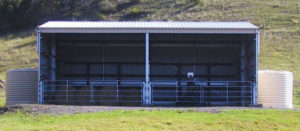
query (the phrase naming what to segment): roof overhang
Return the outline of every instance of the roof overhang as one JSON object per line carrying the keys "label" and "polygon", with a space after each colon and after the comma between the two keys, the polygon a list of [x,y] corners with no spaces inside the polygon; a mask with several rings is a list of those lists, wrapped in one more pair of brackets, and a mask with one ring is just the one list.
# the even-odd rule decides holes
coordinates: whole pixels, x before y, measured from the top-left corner
{"label": "roof overhang", "polygon": [[207,34],[211,33],[220,34],[253,34],[257,33],[258,28],[254,25],[248,22],[96,22],[64,21],[50,21],[38,27],[38,31],[42,33],[203,33]]}

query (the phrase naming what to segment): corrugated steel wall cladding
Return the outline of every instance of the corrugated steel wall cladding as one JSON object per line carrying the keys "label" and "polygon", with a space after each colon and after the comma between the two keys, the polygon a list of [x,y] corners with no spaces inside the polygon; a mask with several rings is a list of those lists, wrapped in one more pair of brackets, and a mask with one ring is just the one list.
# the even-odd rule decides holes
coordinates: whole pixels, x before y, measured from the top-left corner
{"label": "corrugated steel wall cladding", "polygon": [[[154,47],[149,49],[151,50],[150,60],[154,63],[176,63],[172,65],[154,65],[150,63],[151,70],[150,74],[159,75],[177,75],[179,68],[177,63],[180,63],[180,75],[186,76],[188,72],[194,72],[194,74],[202,76],[204,75],[208,75],[208,65],[197,65],[196,63],[207,63],[207,64],[211,63],[210,68],[210,75],[215,76],[209,80],[216,80],[220,81],[229,80],[240,80],[239,74],[240,72],[239,60],[240,58],[240,52],[239,48],[223,47],[224,48],[202,47],[185,47],[187,48],[179,47],[164,47],[154,48]],[[214,63],[218,63],[233,64],[229,66],[219,65],[214,65]],[[227,78],[221,77],[225,75],[237,76],[233,78]],[[157,80],[162,79],[162,77],[154,78],[151,78]],[[204,81],[207,81],[207,78],[200,78]],[[196,64],[184,64],[186,63],[194,63]],[[176,77],[172,80],[178,80]],[[185,77],[180,77],[183,79]]]}
{"label": "corrugated steel wall cladding", "polygon": [[[139,63],[144,63],[144,47],[126,47],[122,46],[118,47],[89,46],[82,46],[70,45],[68,46],[60,46],[57,55],[62,61],[60,68],[59,74],[78,75],[83,75],[80,77],[75,77],[78,79],[80,78],[84,80],[86,78],[85,74],[87,74],[87,66],[89,66],[89,74],[91,74],[90,79],[95,79],[99,78],[99,80],[116,80],[118,77],[110,77],[107,75],[112,75],[116,76],[120,74],[121,75],[127,75],[127,77],[122,77],[119,79],[126,79],[139,80],[144,79],[145,69],[145,64],[134,64],[134,62]],[[70,77],[62,75],[61,79],[71,78]],[[141,75],[141,77],[130,77],[130,75]],[[68,64],[68,62],[79,63],[83,64]],[[117,64],[121,62],[123,64]],[[81,53],[74,53],[79,52]]]}
{"label": "corrugated steel wall cladding", "polygon": [[[60,74],[75,75],[73,76],[62,76],[58,79],[79,79],[83,80],[87,79],[87,68],[89,65],[89,79],[117,79],[116,74],[127,75],[118,79],[139,79],[137,80],[144,79],[145,69],[145,55],[144,34],[60,34],[56,34],[57,49],[56,53]],[[232,34],[224,35],[218,34],[214,35],[204,34],[150,34],[150,70],[151,80],[162,80],[166,79],[171,80],[179,80],[176,78],[167,78],[161,76],[173,75],[173,76],[177,75],[178,71],[177,63],[231,63],[231,66],[211,65],[210,70],[210,74],[215,76],[209,80],[239,80],[240,61],[240,42],[241,36]],[[185,76],[189,72],[193,72],[198,75],[207,75],[207,65],[181,65],[181,75]],[[221,75],[237,75],[233,78],[222,78]],[[169,65],[160,65],[154,63],[176,63]],[[69,62],[78,62],[83,64],[66,64]],[[209,79],[205,78],[198,78],[204,81]],[[111,75],[104,78],[102,75]],[[111,64],[105,62],[116,62]],[[119,67],[117,63],[122,63]],[[130,77],[130,75],[135,75],[135,77]],[[118,71],[120,67],[120,73]]]}
{"label": "corrugated steel wall cladding", "polygon": [[37,103],[38,87],[38,73],[37,69],[16,69],[14,70],[8,70],[7,73],[6,77],[7,81],[6,98],[6,105],[23,104],[32,104]]}

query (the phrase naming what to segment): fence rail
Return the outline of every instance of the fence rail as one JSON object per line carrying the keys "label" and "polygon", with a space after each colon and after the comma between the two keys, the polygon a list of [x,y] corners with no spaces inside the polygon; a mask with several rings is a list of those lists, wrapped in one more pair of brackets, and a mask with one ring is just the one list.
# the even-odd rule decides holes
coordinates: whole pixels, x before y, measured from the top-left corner
{"label": "fence rail", "polygon": [[252,89],[252,82],[244,81],[203,81],[205,82],[197,81],[157,81],[152,83],[152,103],[180,103],[204,104],[202,105],[209,104],[213,104],[226,105],[229,103],[250,104],[253,100]]}
{"label": "fence rail", "polygon": [[85,104],[92,103],[96,104],[103,103],[142,103],[142,91],[144,84],[142,81],[118,81],[120,80],[112,81],[96,81],[98,80],[93,81],[61,80],[56,81],[43,81],[40,92],[42,95],[40,103],[60,103],[69,104],[67,103],[74,104]]}
{"label": "fence rail", "polygon": [[[145,82],[143,81],[110,80],[105,81],[99,80],[90,81],[82,80],[59,80],[55,81],[44,81],[40,83],[39,94],[40,103],[84,104],[116,103],[134,103],[138,105],[143,104],[143,90],[145,87]],[[151,104],[158,104],[167,103],[171,104],[194,103],[206,105],[214,103],[222,105],[228,105],[228,103],[249,104],[253,102],[253,87],[252,82],[248,81],[150,81],[151,91]]]}

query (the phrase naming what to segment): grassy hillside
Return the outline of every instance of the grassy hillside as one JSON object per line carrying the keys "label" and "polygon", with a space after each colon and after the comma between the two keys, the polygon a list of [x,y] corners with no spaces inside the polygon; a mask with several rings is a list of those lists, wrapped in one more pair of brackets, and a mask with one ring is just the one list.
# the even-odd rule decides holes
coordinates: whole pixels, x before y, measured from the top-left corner
{"label": "grassy hillside", "polygon": [[[35,45],[35,41],[36,37],[30,32],[31,33],[27,32],[26,33],[16,34],[12,34],[7,37],[4,37],[0,38],[0,80],[5,80],[6,71],[7,69],[20,68],[37,67],[37,55]],[[4,105],[5,105],[5,96],[4,89],[0,88],[0,107]]]}
{"label": "grassy hillside", "polygon": [[12,34],[7,37],[2,37],[0,40],[0,79],[5,79],[5,73],[7,69],[14,68],[22,68],[33,67],[37,67],[37,61],[36,42],[36,37],[31,33],[29,33],[25,32],[27,33],[17,34]]}
{"label": "grassy hillside", "polygon": [[300,111],[286,111],[264,110],[229,110],[219,113],[210,113],[190,111],[170,111],[166,110],[162,111],[146,111],[138,110],[136,111],[116,111],[93,113],[69,115],[60,115],[56,116],[50,115],[36,115],[24,113],[11,113],[0,115],[0,124],[1,122],[0,130],[79,130],[77,131],[85,130],[119,130],[119,129],[131,131],[136,130],[172,130],[170,131],[179,130],[233,130],[298,130],[300,127]]}
{"label": "grassy hillside", "polygon": [[[95,17],[91,20],[140,20],[145,21],[149,20],[170,21],[249,21],[262,28],[261,33],[261,44],[259,62],[259,69],[288,70],[294,72],[294,78],[295,88],[300,86],[300,8],[299,10],[300,4],[299,0],[214,0],[139,0],[111,1],[104,0],[98,3],[101,7],[101,12],[94,13]],[[37,55],[35,51],[35,36],[31,31],[30,33],[20,34],[8,34],[0,39],[0,79],[5,79],[5,70],[11,68],[37,67]],[[83,14],[77,11],[77,16],[75,10],[75,14],[74,20],[89,19],[85,17],[81,17]],[[296,103],[300,106],[299,93],[299,88],[295,92]]]}

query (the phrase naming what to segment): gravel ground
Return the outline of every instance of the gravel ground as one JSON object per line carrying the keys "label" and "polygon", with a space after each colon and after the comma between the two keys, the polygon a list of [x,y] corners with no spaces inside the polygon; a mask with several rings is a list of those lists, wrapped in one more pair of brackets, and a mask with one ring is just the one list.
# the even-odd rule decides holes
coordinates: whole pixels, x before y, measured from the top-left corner
{"label": "gravel ground", "polygon": [[[21,105],[11,106],[0,108],[0,114],[2,114],[6,112],[15,112],[16,110],[20,110],[26,112],[32,113],[47,114],[59,115],[66,114],[75,114],[79,113],[98,112],[105,111],[124,110],[172,110],[193,111],[216,113],[217,113],[221,112],[222,110],[237,109],[241,110],[248,109],[269,109],[271,108],[251,107],[136,107],[116,106],[83,106],[63,105],[48,105],[28,104],[25,104]],[[298,109],[292,109],[294,110],[298,110],[300,111],[299,107]],[[279,110],[283,110],[285,109],[281,109]]]}

